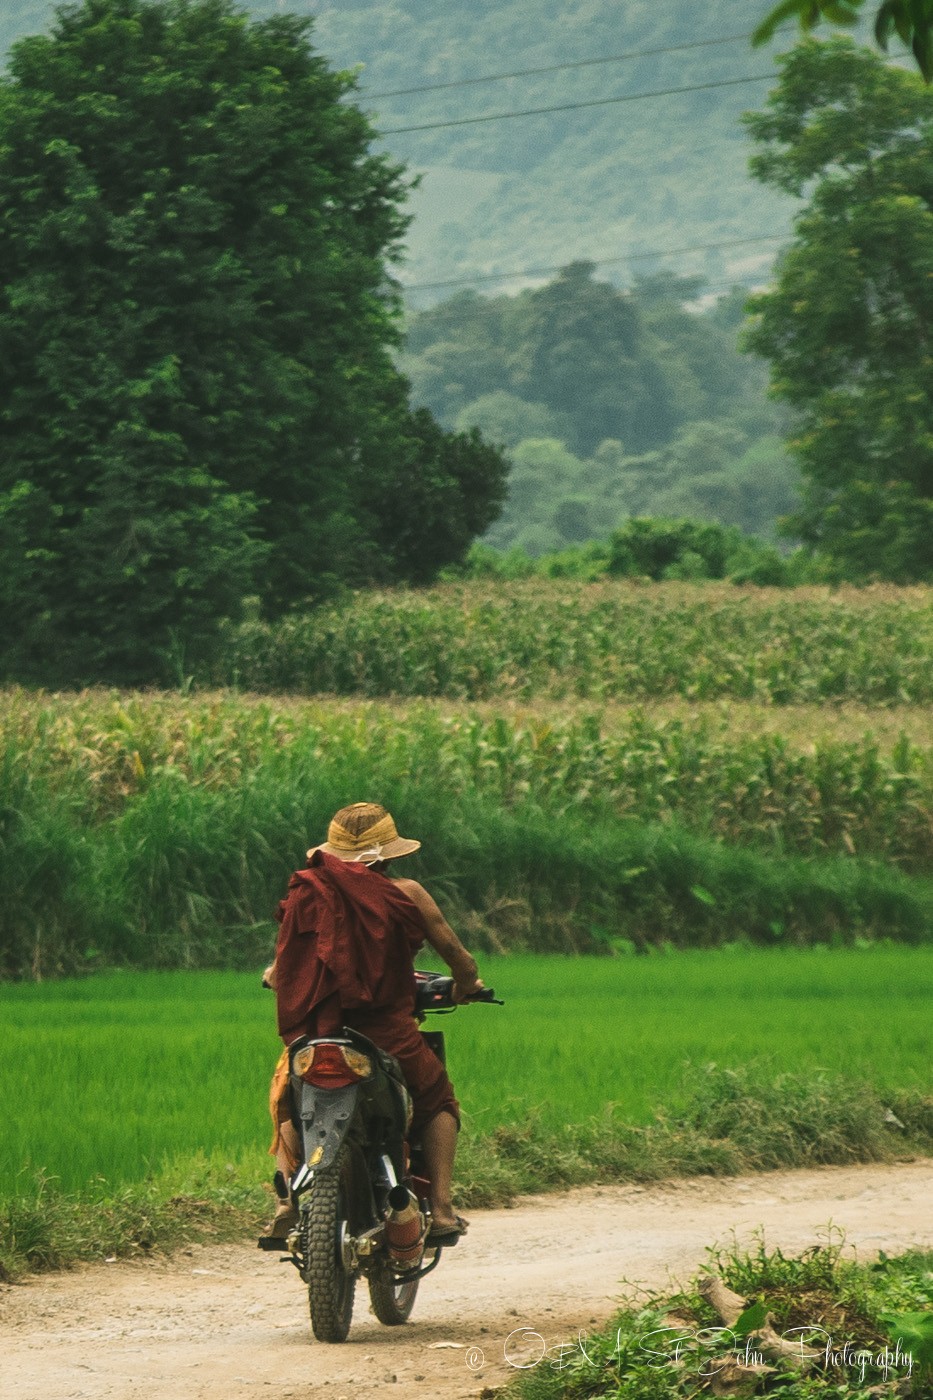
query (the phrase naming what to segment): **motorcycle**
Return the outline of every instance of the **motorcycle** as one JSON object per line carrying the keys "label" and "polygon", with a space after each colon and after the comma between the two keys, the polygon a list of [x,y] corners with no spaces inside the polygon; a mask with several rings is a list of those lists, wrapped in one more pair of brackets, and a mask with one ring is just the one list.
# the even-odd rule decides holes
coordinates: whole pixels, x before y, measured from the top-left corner
{"label": "motorcycle", "polygon": [[[430,1243],[430,1186],[419,1142],[408,1140],[413,1106],[397,1060],[360,1033],[345,1027],[341,1035],[318,1039],[302,1037],[289,1047],[290,1079],[295,1123],[299,1127],[303,1154],[289,1187],[298,1208],[298,1223],[285,1240],[268,1236],[259,1241],[260,1249],[284,1251],[307,1287],[313,1335],[321,1342],[342,1342],[349,1333],[357,1281],[362,1275],[367,1280],[372,1309],[380,1323],[397,1326],[410,1318],[420,1281],[438,1265],[447,1243]],[[415,1010],[419,1023],[429,1014],[454,1012],[453,977],[417,971]],[[444,1037],[440,1031],[421,1031],[432,1050],[445,1063]],[[489,987],[465,1000],[501,1004]]]}

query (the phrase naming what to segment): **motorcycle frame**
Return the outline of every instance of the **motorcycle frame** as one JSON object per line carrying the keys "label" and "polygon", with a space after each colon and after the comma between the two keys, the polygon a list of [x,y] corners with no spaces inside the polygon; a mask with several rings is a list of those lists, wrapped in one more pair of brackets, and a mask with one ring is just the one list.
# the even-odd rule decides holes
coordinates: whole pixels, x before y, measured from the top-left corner
{"label": "motorcycle frame", "polygon": [[[360,1033],[345,1027],[341,1033],[325,1037],[302,1037],[289,1047],[290,1082],[293,1120],[302,1148],[302,1160],[289,1185],[297,1201],[312,1188],[315,1172],[332,1165],[345,1141],[356,1148],[365,1170],[357,1173],[354,1207],[358,1229],[353,1238],[353,1266],[368,1276],[371,1262],[382,1254],[380,1246],[388,1190],[400,1183],[415,1189],[422,1211],[428,1208],[429,1182],[421,1158],[420,1145],[409,1140],[411,1099],[396,1060]],[[319,1044],[344,1046],[365,1053],[374,1067],[370,1077],[334,1089],[313,1085],[293,1072],[294,1059],[300,1050]],[[396,1270],[400,1283],[422,1278],[439,1264],[442,1248],[436,1246],[432,1260],[416,1269]],[[444,1038],[442,1032],[422,1032],[435,1054],[445,1062]],[[302,1266],[292,1250],[289,1259],[302,1273]]]}

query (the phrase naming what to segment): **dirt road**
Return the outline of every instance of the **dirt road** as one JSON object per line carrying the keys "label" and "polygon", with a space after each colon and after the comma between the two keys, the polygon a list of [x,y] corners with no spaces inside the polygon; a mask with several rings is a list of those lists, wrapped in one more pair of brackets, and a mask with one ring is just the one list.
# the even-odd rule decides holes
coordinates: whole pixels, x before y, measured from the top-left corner
{"label": "dirt road", "polygon": [[401,1329],[385,1329],[370,1315],[364,1287],[359,1288],[350,1341],[338,1347],[311,1341],[304,1289],[293,1269],[246,1245],[195,1248],[168,1259],[101,1264],[0,1289],[0,1395],[7,1400],[218,1400],[367,1400],[413,1394],[432,1400],[476,1397],[514,1374],[509,1363],[534,1354],[523,1350],[519,1329],[534,1329],[548,1345],[575,1339],[578,1330],[610,1316],[627,1283],[663,1287],[672,1276],[686,1280],[712,1243],[748,1239],[761,1226],[769,1243],[792,1251],[817,1242],[830,1223],[846,1232],[847,1246],[862,1256],[933,1242],[933,1160],[882,1167],[826,1168],[724,1180],[691,1180],[660,1185],[591,1188],[562,1195],[527,1198],[512,1210],[474,1211],[469,1234],[421,1286],[413,1321]]}

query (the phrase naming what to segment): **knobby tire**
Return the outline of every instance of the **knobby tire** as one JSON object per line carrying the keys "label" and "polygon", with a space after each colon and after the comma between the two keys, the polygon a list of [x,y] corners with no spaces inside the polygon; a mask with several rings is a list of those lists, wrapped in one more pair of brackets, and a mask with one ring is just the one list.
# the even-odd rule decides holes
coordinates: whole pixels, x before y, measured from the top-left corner
{"label": "knobby tire", "polygon": [[347,1273],[340,1248],[342,1227],[350,1228],[353,1181],[353,1165],[350,1146],[344,1142],[331,1166],[315,1173],[307,1207],[302,1212],[302,1250],[305,1262],[312,1330],[316,1340],[333,1343],[346,1341],[352,1316],[357,1273]]}
{"label": "knobby tire", "polygon": [[386,1259],[375,1260],[368,1282],[372,1309],[378,1321],[388,1326],[397,1326],[406,1322],[411,1314],[417,1294],[419,1279],[397,1281]]}

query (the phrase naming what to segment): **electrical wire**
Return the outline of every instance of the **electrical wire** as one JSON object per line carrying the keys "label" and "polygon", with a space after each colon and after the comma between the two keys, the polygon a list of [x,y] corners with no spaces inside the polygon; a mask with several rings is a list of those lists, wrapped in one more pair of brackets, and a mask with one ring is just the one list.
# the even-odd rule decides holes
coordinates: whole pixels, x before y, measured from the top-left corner
{"label": "electrical wire", "polygon": [[[389,128],[380,131],[380,137],[413,132],[428,131],[619,104],[684,93],[710,90],[775,79],[774,71],[705,83],[550,106]],[[750,32],[720,38],[559,64],[479,76],[473,78],[373,93],[362,90],[359,95],[368,100],[443,90],[628,60],[725,44],[750,37]],[[513,280],[518,278],[547,276],[560,271],[566,263],[539,268],[527,268],[499,274],[482,274],[418,283],[400,283],[403,291],[439,290]],[[597,267],[766,242],[781,242],[789,235],[782,233],[645,253],[636,253],[604,259],[581,258]],[[907,56],[906,52],[886,55],[884,62],[895,63]]]}
{"label": "electrical wire", "polygon": [[646,92],[524,110],[488,114],[471,117],[392,128],[381,129],[378,134],[380,138],[398,134],[444,129],[511,119],[605,106],[679,94],[725,88],[760,81],[775,81],[776,74],[772,72],[679,87],[654,90]]}
{"label": "electrical wire", "polygon": [[747,31],[742,33],[718,38],[623,53],[543,66],[527,68],[503,73],[485,74],[470,78],[425,84],[401,89],[371,92],[364,88],[359,89],[358,96],[368,101],[480,85],[529,76],[535,76],[601,65],[619,63],[640,58],[683,52],[735,42],[751,38],[753,31]]}
{"label": "electrical wire", "polygon": [[[719,38],[573,61],[490,74],[479,75],[475,77],[413,86],[402,89],[371,91],[363,87],[356,90],[355,97],[369,101],[481,85],[530,76],[535,76],[623,62],[645,57],[658,56],[716,46],[751,38],[753,31]],[[911,51],[905,50],[886,54],[882,61],[888,62],[911,58]],[[775,34],[786,33],[796,28],[793,24],[775,30]]]}
{"label": "electrical wire", "polygon": [[[776,234],[752,236],[687,247],[661,249],[648,252],[638,252],[604,258],[577,257],[572,261],[587,262],[599,267],[702,252],[761,243],[785,241],[789,235],[785,232]],[[568,264],[564,263],[538,268],[527,268],[504,273],[475,275],[424,283],[401,283],[403,291],[434,290],[485,283],[506,281],[524,277],[543,277],[559,272]]]}

